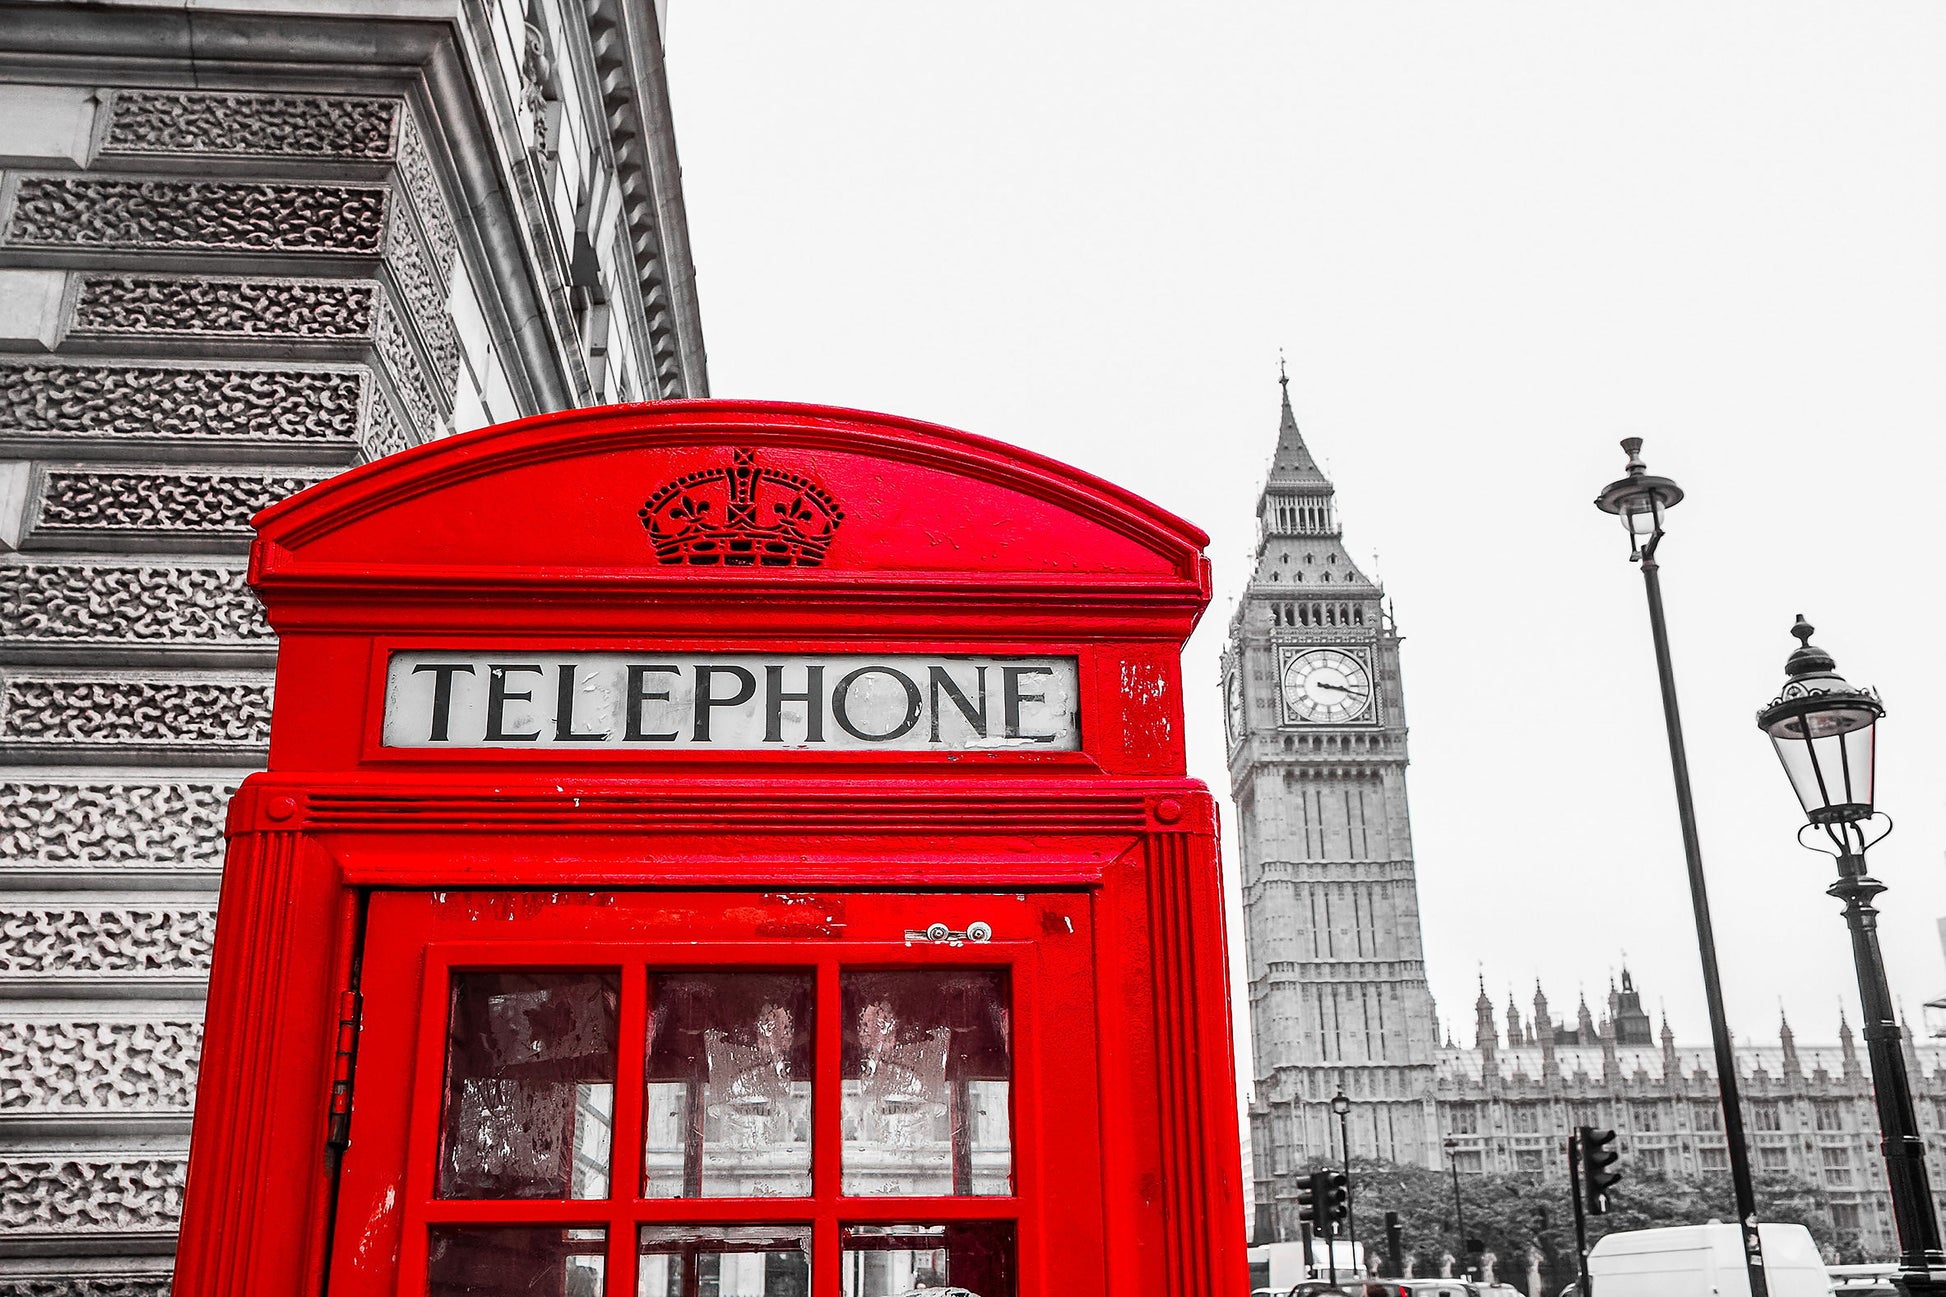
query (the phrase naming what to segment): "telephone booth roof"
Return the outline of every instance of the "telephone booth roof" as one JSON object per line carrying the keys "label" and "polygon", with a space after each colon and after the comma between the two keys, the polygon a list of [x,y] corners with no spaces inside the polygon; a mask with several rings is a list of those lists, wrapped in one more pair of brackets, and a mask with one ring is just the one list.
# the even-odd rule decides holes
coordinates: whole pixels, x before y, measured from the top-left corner
{"label": "telephone booth roof", "polygon": [[[972,434],[894,416],[799,404],[708,400],[617,406],[544,415],[430,443],[327,480],[259,513],[249,576],[277,629],[537,630],[572,625],[580,632],[678,631],[775,623],[783,600],[796,629],[896,635],[936,631],[978,638],[1056,624],[1140,639],[1185,640],[1210,595],[1205,533],[1131,493],[1058,462]],[[757,554],[724,554],[725,537],[678,535],[696,517],[722,524],[739,507],[766,532]],[[747,498],[733,499],[736,473],[747,475]],[[774,525],[789,507],[795,525]]]}

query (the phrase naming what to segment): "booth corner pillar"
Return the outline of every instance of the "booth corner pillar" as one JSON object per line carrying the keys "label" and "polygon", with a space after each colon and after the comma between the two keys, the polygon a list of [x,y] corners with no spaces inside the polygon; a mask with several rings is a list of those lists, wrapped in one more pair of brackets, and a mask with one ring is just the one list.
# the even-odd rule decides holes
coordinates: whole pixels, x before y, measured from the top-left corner
{"label": "booth corner pillar", "polygon": [[266,1293],[692,1294],[732,1273],[769,1297],[885,1297],[931,1283],[994,1297],[1060,1292],[1226,1297],[1246,1284],[1224,915],[1214,800],[1185,770],[1180,652],[1211,594],[1202,532],[1109,483],[999,443],[911,420],[808,405],[701,401],[574,411],[466,433],[357,468],[260,513],[249,576],[281,641],[268,770],[248,778],[232,805],[175,1291],[181,1297]]}

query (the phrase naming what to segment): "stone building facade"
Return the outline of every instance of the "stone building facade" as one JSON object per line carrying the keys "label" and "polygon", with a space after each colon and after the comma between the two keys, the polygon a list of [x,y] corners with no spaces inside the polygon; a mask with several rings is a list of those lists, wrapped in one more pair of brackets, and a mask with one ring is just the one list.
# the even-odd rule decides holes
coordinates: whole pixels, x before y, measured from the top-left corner
{"label": "stone building facade", "polygon": [[649,0],[211,0],[0,3],[0,763],[0,1296],[141,1297],[166,1292],[186,1151],[227,795],[265,755],[276,644],[242,578],[251,516],[260,507],[356,463],[490,422],[581,404],[707,395],[705,362],[661,57],[659,11]]}
{"label": "stone building facade", "polygon": [[[1407,745],[1397,630],[1382,592],[1345,553],[1332,486],[1302,439],[1285,389],[1273,460],[1260,498],[1257,562],[1234,617],[1222,677],[1238,835],[1255,1074],[1247,1116],[1255,1241],[1297,1237],[1297,1179],[1343,1154],[1330,1100],[1341,1091],[1353,1102],[1348,1125],[1352,1155],[1438,1167],[1450,1153],[1461,1174],[1494,1171],[1564,1179],[1566,1134],[1581,1123],[1617,1129],[1627,1174],[1728,1172],[1711,1049],[1677,1045],[1666,1024],[1656,1031],[1626,970],[1599,1015],[1580,1002],[1570,1020],[1558,1020],[1538,988],[1528,1017],[1510,1002],[1500,1020],[1482,990],[1471,1048],[1441,1042],[1424,966],[1405,784]],[[1832,1204],[1833,1226],[1887,1256],[1894,1243],[1870,1084],[1848,1025],[1839,1024],[1838,1046],[1799,1047],[1785,1025],[1775,1046],[1738,1047],[1754,1166],[1819,1186]],[[1938,1155],[1933,1184],[1946,1189],[1946,1045],[1914,1044],[1908,1029],[1909,1066],[1927,1139]]]}
{"label": "stone building facade", "polygon": [[[1522,1173],[1565,1181],[1565,1134],[1578,1124],[1616,1129],[1626,1192],[1639,1176],[1729,1173],[1713,1048],[1679,1046],[1665,1019],[1655,1031],[1626,969],[1598,1018],[1582,1000],[1573,1026],[1556,1022],[1539,987],[1525,1020],[1511,997],[1498,1020],[1483,987],[1477,1002],[1474,1046],[1441,1048],[1436,1094],[1442,1131],[1453,1141],[1452,1160],[1460,1173]],[[1786,1175],[1817,1188],[1830,1202],[1831,1224],[1878,1255],[1889,1257],[1897,1251],[1870,1077],[1851,1027],[1841,1016],[1835,1046],[1799,1046],[1787,1021],[1781,1021],[1775,1045],[1739,1044],[1736,1053],[1753,1171]],[[1946,1046],[1915,1043],[1908,1028],[1906,1052],[1940,1212],[1946,1213]]]}

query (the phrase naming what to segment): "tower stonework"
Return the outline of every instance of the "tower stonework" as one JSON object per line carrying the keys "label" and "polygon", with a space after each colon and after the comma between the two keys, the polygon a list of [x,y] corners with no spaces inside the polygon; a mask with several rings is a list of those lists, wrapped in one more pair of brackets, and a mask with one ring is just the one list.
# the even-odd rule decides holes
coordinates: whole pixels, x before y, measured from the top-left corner
{"label": "tower stonework", "polygon": [[1238,820],[1255,1076],[1250,1118],[1258,1239],[1296,1238],[1295,1179],[1314,1166],[1339,1159],[1338,1124],[1328,1103],[1341,1088],[1354,1102],[1349,1129],[1352,1154],[1435,1166],[1440,1150],[1434,1086],[1438,1049],[1434,1007],[1425,974],[1406,790],[1407,730],[1399,668],[1399,639],[1377,584],[1360,571],[1344,548],[1332,486],[1300,436],[1285,385],[1275,457],[1258,503],[1259,539],[1254,571],[1231,626],[1222,668],[1230,774]]}

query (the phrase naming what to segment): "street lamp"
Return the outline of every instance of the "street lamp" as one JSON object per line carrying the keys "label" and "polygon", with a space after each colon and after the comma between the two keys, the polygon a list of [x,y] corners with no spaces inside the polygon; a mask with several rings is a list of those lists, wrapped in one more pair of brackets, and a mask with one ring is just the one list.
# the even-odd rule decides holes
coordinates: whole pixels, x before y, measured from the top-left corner
{"label": "street lamp", "polygon": [[[1874,690],[1850,686],[1836,671],[1834,658],[1809,642],[1814,629],[1800,613],[1790,633],[1800,641],[1786,662],[1787,680],[1778,696],[1757,714],[1758,725],[1770,737],[1809,822],[1799,830],[1799,843],[1836,857],[1838,878],[1827,893],[1843,902],[1851,939],[1892,1203],[1901,1249],[1901,1285],[1909,1293],[1946,1292],[1946,1266],[1902,1049],[1902,1039],[1879,948],[1873,899],[1887,887],[1866,872],[1865,851],[1891,832],[1891,819],[1874,809],[1875,726],[1885,710]],[[1815,843],[1821,831],[1830,847]]]}
{"label": "street lamp", "polygon": [[1349,1152],[1348,1117],[1352,1107],[1352,1103],[1341,1087],[1330,1102],[1331,1110],[1339,1117],[1342,1156],[1346,1186],[1345,1218],[1347,1239],[1355,1259],[1356,1251],[1355,1221],[1353,1217],[1354,1197]]}
{"label": "street lamp", "polygon": [[[1457,1164],[1458,1140],[1448,1137],[1443,1142],[1443,1146],[1448,1155],[1456,1219],[1456,1227],[1461,1244],[1461,1254],[1468,1252],[1461,1197],[1459,1175]],[[1462,1261],[1462,1270],[1470,1270],[1470,1266]]]}
{"label": "street lamp", "polygon": [[1640,564],[1645,584],[1682,839],[1713,1042],[1725,1138],[1751,1296],[1768,1297],[1748,1151],[1745,1140],[1734,1049],[1723,1002],[1714,938],[1674,679],[1656,553],[1663,536],[1666,511],[1682,500],[1683,492],[1672,480],[1648,474],[1640,455],[1642,440],[1631,436],[1620,443],[1628,458],[1625,477],[1606,486],[1594,502],[1599,508],[1620,518],[1630,538],[1632,561]]}

